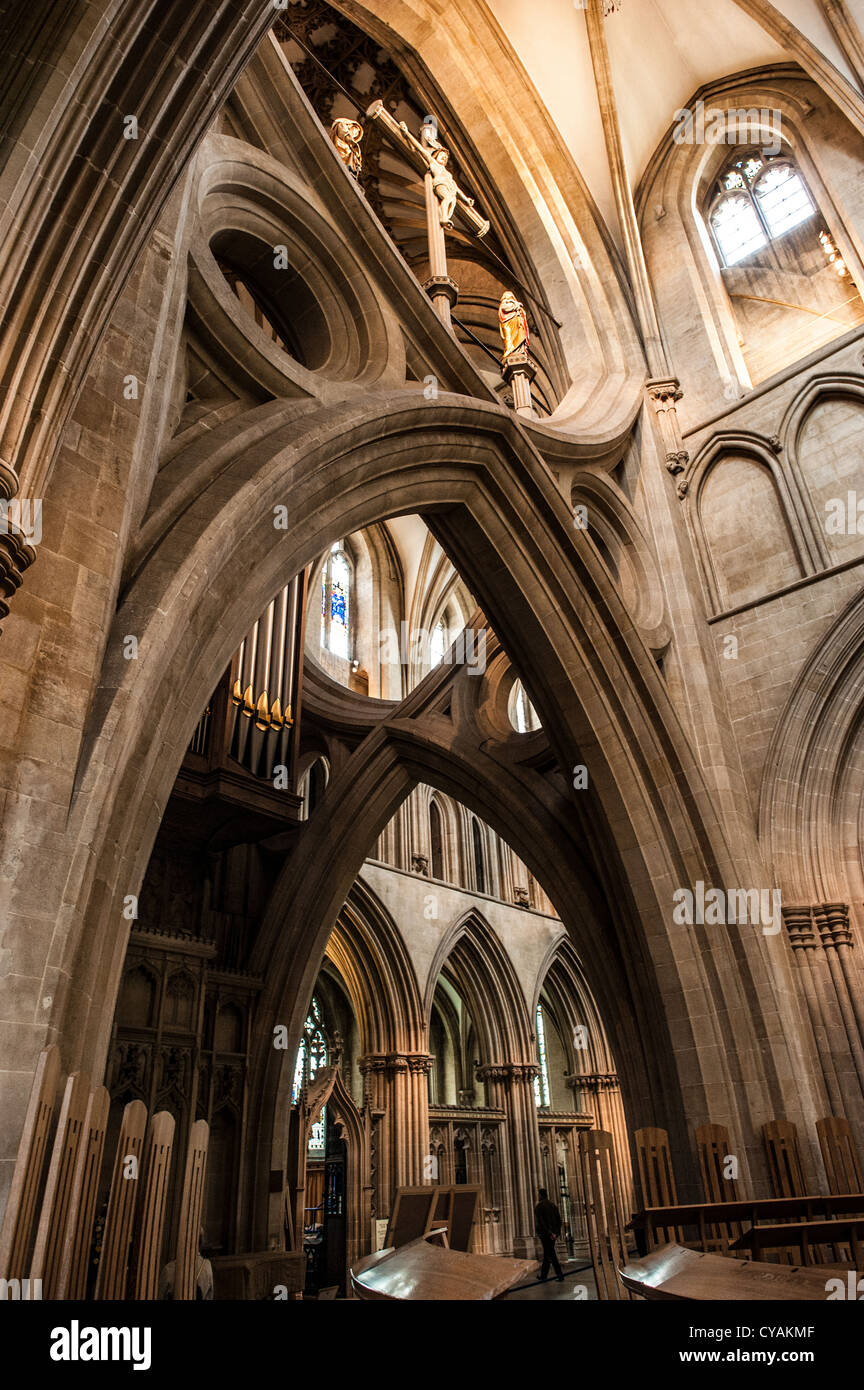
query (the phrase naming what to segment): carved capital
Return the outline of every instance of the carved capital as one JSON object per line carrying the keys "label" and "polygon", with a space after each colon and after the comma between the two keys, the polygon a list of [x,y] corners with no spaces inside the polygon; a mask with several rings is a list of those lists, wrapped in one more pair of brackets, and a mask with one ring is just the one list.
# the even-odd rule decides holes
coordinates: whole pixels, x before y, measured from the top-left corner
{"label": "carved capital", "polygon": [[810,905],[798,906],[791,906],[783,905],[782,910],[782,916],[792,948],[797,951],[816,948],[817,940],[813,919],[813,909]]}
{"label": "carved capital", "polygon": [[683,398],[683,392],[677,378],[669,378],[667,379],[655,379],[648,382],[646,388],[653,405],[658,414],[674,408],[678,401]]}
{"label": "carved capital", "polygon": [[619,1088],[619,1080],[616,1073],[577,1073],[565,1077],[566,1084],[571,1090],[584,1089],[594,1093],[610,1091]]}
{"label": "carved capital", "polygon": [[841,946],[847,946],[851,948],[854,944],[849,920],[849,909],[846,903],[821,904],[814,911],[814,918],[820,934],[821,942],[824,949],[835,949]]}
{"label": "carved capital", "polygon": [[4,529],[0,529],[0,622],[9,614],[9,603],[22,582],[24,572],[32,564],[36,557],[36,551],[23,537],[11,523],[7,523]]}

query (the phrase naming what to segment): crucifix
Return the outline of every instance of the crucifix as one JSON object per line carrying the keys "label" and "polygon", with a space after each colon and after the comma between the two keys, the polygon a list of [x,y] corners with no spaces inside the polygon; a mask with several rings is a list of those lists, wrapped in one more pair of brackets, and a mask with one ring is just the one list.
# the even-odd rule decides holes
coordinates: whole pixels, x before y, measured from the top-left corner
{"label": "crucifix", "polygon": [[473,201],[458,186],[449,167],[449,153],[439,141],[435,122],[430,119],[424,121],[419,140],[410,133],[405,122],[397,122],[378,99],[367,110],[367,117],[377,120],[406,154],[412,164],[424,177],[430,271],[430,278],[424,287],[431,295],[435,309],[447,327],[451,328],[451,310],[458,298],[458,287],[448,275],[444,231],[452,229],[455,217],[481,239],[489,231],[490,223],[476,212]]}

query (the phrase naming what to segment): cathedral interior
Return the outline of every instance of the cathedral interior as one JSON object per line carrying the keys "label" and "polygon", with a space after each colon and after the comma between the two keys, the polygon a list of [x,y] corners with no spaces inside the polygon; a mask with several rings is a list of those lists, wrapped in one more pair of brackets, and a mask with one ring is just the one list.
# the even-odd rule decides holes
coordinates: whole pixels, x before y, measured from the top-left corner
{"label": "cathedral interior", "polygon": [[696,1258],[724,1300],[732,1267],[783,1283],[784,1299],[826,1299],[831,1272],[864,1263],[864,0],[198,0],[1,0],[0,32],[0,1282],[38,1285],[45,1300],[485,1299],[620,1302],[660,1296],[674,1259],[682,1299]]}

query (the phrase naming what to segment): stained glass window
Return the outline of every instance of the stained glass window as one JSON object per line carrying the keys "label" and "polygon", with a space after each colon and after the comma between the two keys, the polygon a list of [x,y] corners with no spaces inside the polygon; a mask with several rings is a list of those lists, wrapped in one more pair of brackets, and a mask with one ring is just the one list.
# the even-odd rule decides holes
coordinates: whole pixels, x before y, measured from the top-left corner
{"label": "stained glass window", "polygon": [[337,542],[332,547],[322,571],[321,624],[321,646],[336,655],[348,659],[351,653],[350,629],[351,619],[351,588],[352,570],[350,561],[342,542]]}
{"label": "stained glass window", "polygon": [[538,1004],[536,1015],[536,1031],[539,1067],[539,1072],[534,1079],[535,1102],[537,1107],[550,1107],[550,1091],[546,1045],[545,1028],[542,1005]]}
{"label": "stained glass window", "polygon": [[815,206],[799,176],[789,164],[771,167],[759,180],[754,190],[762,213],[772,236],[776,238],[804,222],[814,214]]}
{"label": "stained glass window", "polygon": [[[296,1103],[302,1090],[306,1089],[318,1070],[327,1065],[327,1042],[320,1007],[317,999],[313,997],[298,1050],[292,1090],[292,1103]],[[324,1157],[326,1145],[326,1106],[323,1106],[317,1120],[312,1124],[308,1146],[308,1157]]]}
{"label": "stained glass window", "polygon": [[301,1090],[306,1088],[318,1069],[327,1064],[327,1045],[320,1008],[317,999],[313,997],[309,1013],[304,1025],[304,1029],[297,1055],[292,1092],[292,1103],[296,1103]]}
{"label": "stained glass window", "polygon": [[719,178],[709,218],[710,225],[724,264],[728,267],[734,266],[803,223],[815,214],[816,206],[797,169],[787,156],[767,158],[751,151],[737,158]]}

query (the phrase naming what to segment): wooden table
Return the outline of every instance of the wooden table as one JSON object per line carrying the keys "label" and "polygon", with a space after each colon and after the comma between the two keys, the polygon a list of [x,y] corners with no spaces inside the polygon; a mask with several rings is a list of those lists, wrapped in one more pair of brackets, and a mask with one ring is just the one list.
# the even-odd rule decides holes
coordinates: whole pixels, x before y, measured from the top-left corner
{"label": "wooden table", "polygon": [[648,1300],[687,1301],[826,1301],[826,1268],[819,1269],[767,1264],[690,1250],[675,1244],[668,1244],[652,1251],[650,1255],[631,1262],[618,1271],[623,1283],[632,1292]]}
{"label": "wooden table", "polygon": [[472,1301],[496,1299],[522,1281],[536,1274],[539,1268],[537,1261],[473,1254],[449,1249],[422,1237],[402,1246],[377,1252],[360,1261],[351,1271],[352,1286],[357,1297],[362,1300],[433,1301]]}

